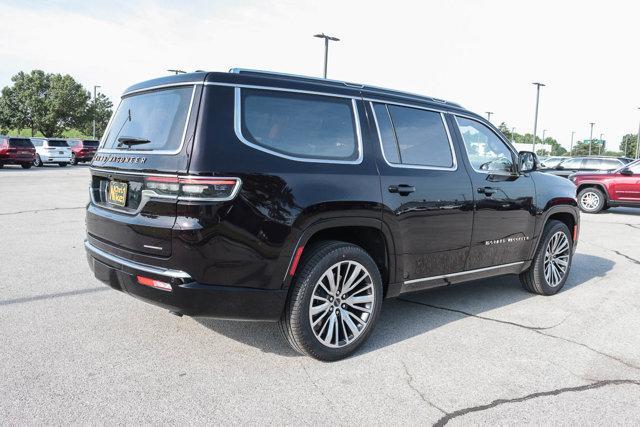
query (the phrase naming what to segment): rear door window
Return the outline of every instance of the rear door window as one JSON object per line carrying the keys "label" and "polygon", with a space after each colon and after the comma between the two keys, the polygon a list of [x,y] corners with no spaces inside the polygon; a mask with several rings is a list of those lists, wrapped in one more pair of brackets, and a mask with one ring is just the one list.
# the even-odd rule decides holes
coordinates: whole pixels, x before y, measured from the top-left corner
{"label": "rear door window", "polygon": [[391,164],[442,169],[452,169],[456,167],[452,150],[443,116],[438,112],[415,108],[392,105],[374,104],[374,109],[384,155],[387,162]]}
{"label": "rear door window", "polygon": [[[183,141],[194,90],[194,86],[182,86],[172,88],[130,95],[123,98],[117,110],[105,135],[103,148],[119,150],[145,150],[178,152]],[[135,139],[145,143],[128,145],[123,143],[127,139]]]}
{"label": "rear door window", "polygon": [[623,164],[622,162],[616,159],[602,159],[600,168],[605,170],[609,170],[616,169],[622,166]]}
{"label": "rear door window", "polygon": [[583,159],[575,158],[577,159],[570,159],[563,162],[559,165],[563,167],[561,168],[570,169],[580,169],[583,162]]}
{"label": "rear door window", "polygon": [[346,98],[281,91],[242,89],[240,93],[240,105],[239,130],[245,143],[272,154],[303,160],[320,160],[340,162],[358,162],[362,156],[357,130],[358,126],[355,105],[351,98]]}

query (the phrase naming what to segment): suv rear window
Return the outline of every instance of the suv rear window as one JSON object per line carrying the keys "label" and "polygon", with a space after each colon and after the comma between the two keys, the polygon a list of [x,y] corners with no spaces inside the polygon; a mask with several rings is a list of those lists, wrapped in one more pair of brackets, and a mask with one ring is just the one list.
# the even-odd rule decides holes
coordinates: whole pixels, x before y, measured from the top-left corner
{"label": "suv rear window", "polygon": [[103,148],[129,150],[129,146],[121,144],[118,140],[124,137],[148,140],[148,143],[131,146],[131,150],[153,150],[178,151],[181,147],[187,123],[187,119],[194,90],[194,86],[183,86],[132,95],[123,98],[112,120],[104,140]]}
{"label": "suv rear window", "polygon": [[280,91],[241,89],[241,133],[249,144],[271,153],[306,159],[349,161],[355,161],[360,157],[353,104],[351,98],[345,98]]}
{"label": "suv rear window", "polygon": [[34,146],[33,145],[29,139],[25,138],[10,138],[9,141],[9,146],[12,147],[32,148]]}
{"label": "suv rear window", "polygon": [[84,140],[86,141],[82,141],[83,146],[86,147],[98,147],[99,143],[99,141],[93,140]]}
{"label": "suv rear window", "polygon": [[47,144],[50,147],[67,147],[69,146],[67,142],[63,140],[49,140]]}

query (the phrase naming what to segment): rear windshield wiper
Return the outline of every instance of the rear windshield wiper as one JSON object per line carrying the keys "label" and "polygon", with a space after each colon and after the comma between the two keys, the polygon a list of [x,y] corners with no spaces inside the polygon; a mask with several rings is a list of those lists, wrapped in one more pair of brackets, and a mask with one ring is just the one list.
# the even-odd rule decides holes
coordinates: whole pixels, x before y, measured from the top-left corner
{"label": "rear windshield wiper", "polygon": [[126,145],[130,150],[131,146],[145,144],[152,142],[148,139],[135,137],[124,136],[119,138],[118,139],[118,147],[120,148]]}

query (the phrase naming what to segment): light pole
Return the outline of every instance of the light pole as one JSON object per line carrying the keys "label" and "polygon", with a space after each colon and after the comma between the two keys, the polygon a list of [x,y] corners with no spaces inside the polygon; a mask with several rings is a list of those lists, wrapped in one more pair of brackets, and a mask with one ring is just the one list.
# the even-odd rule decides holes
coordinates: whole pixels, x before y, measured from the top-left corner
{"label": "light pole", "polygon": [[327,76],[327,71],[328,55],[329,41],[339,41],[340,39],[338,38],[326,35],[323,33],[318,34],[314,35],[314,37],[324,39],[325,43],[324,60],[324,69],[323,76],[326,80]]}
{"label": "light pole", "polygon": [[[636,150],[635,157],[636,159],[640,157],[640,121],[639,123],[638,132],[636,140]],[[638,110],[640,110],[640,107],[638,107]]]}
{"label": "light pole", "polygon": [[540,87],[542,87],[546,86],[545,84],[537,82],[532,83],[537,86],[537,90],[536,94],[535,115],[534,119],[533,140],[533,151],[535,154],[535,148],[537,132],[537,125],[538,117],[539,103]]}
{"label": "light pole", "polygon": [[569,152],[569,156],[573,155],[572,154],[572,150],[574,139],[575,131],[572,131],[571,136],[570,148]]}
{"label": "light pole", "polygon": [[485,113],[487,114],[487,119],[490,123],[491,119],[491,115],[494,113],[490,111],[486,111]]}
{"label": "light pole", "polygon": [[588,156],[591,156],[592,152],[592,148],[593,132],[593,128],[595,123],[591,122],[590,125],[590,132],[589,147]]}
{"label": "light pole", "polygon": [[515,129],[517,128],[513,127],[512,126],[511,133],[512,139],[512,143],[516,144],[514,143],[516,142],[515,135]]}
{"label": "light pole", "polygon": [[97,99],[97,89],[102,87],[98,85],[94,85],[93,108],[93,131],[92,135],[94,140],[96,137],[96,119]]}
{"label": "light pole", "polygon": [[186,73],[186,71],[179,69],[168,69],[165,71],[173,73],[177,75],[177,74],[181,74]]}

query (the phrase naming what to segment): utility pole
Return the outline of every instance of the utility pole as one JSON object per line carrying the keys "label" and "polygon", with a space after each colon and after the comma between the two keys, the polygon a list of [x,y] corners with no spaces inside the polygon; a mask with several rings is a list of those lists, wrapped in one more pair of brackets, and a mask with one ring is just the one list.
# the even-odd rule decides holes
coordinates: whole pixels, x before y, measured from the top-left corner
{"label": "utility pole", "polygon": [[593,132],[593,128],[595,123],[591,122],[590,125],[590,132],[589,147],[588,156],[591,156],[592,152],[592,148]]}
{"label": "utility pole", "polygon": [[181,74],[186,73],[186,71],[179,69],[168,69],[165,71],[173,73],[177,75],[177,74]]}
{"label": "utility pole", "polygon": [[491,119],[491,115],[494,113],[490,111],[486,111],[487,117],[487,119],[490,123]]}
{"label": "utility pole", "polygon": [[572,150],[574,139],[575,131],[572,131],[571,136],[570,148],[569,152],[569,156],[573,155],[572,154]]}
{"label": "utility pole", "polygon": [[534,119],[533,140],[533,152],[535,153],[536,138],[537,134],[537,129],[538,115],[539,105],[540,87],[544,87],[546,85],[545,84],[537,82],[532,83],[537,86],[537,90],[536,94],[535,115]]}
{"label": "utility pole", "polygon": [[314,37],[324,39],[325,44],[324,57],[324,69],[323,76],[326,80],[327,76],[328,53],[329,45],[329,41],[340,41],[340,39],[338,38],[326,35],[323,33],[318,34],[314,35]]}
{"label": "utility pole", "polygon": [[515,129],[517,128],[513,127],[512,127],[511,131],[512,139],[512,143],[516,144],[514,143],[516,142],[515,135]]}
{"label": "utility pole", "polygon": [[93,113],[93,131],[92,135],[94,140],[96,137],[96,119],[97,99],[97,89],[102,87],[98,85],[94,85],[93,104],[94,104]]}

